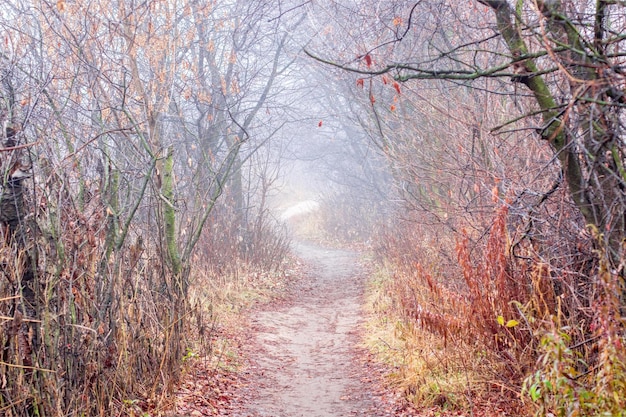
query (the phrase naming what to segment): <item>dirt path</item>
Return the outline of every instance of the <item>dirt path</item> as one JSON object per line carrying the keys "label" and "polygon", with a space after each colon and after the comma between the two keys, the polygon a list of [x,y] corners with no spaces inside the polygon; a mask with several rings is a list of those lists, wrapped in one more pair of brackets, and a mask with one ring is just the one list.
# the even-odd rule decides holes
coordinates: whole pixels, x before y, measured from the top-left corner
{"label": "dirt path", "polygon": [[358,262],[358,254],[350,251],[322,248],[306,243],[297,243],[294,248],[297,254],[305,261],[312,272],[297,283],[286,305],[269,305],[254,314],[252,327],[254,332],[250,340],[255,347],[251,354],[248,381],[249,391],[237,417],[295,417],[390,416],[382,411],[372,390],[371,380],[376,378],[368,373],[357,359],[356,348],[358,326],[362,319],[361,305],[365,276]]}

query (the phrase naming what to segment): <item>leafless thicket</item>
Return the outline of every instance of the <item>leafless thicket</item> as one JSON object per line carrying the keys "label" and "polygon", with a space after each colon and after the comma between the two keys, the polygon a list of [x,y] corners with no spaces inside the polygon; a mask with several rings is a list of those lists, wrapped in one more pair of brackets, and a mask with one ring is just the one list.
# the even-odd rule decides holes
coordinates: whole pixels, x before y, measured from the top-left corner
{"label": "leafless thicket", "polygon": [[320,40],[306,48],[309,55],[325,64],[352,73],[355,90],[362,90],[362,107],[369,107],[370,116],[363,124],[389,160],[401,205],[392,228],[378,239],[380,258],[393,278],[387,293],[403,320],[408,339],[405,354],[407,392],[419,400],[429,396],[433,402],[463,403],[490,386],[520,396],[539,413],[591,413],[623,411],[625,364],[623,316],[625,295],[622,246],[625,234],[624,115],[624,45],[625,9],[620,2],[479,0],[471,2],[354,2],[349,6],[333,1],[309,6],[319,14],[334,16]]}
{"label": "leafless thicket", "polygon": [[190,302],[195,288],[207,285],[202,279],[226,279],[226,264],[276,270],[286,252],[286,239],[275,230],[264,199],[274,180],[276,166],[267,164],[259,152],[281,126],[281,109],[275,99],[281,88],[277,82],[292,61],[285,53],[286,34],[269,21],[265,2],[195,2],[188,4],[167,2],[85,1],[18,2],[6,2],[0,15],[3,36],[0,48],[0,119],[2,126],[0,217],[2,224],[0,295],[0,414],[8,416],[45,415],[134,415],[141,412],[159,412],[178,377],[184,351],[206,323],[191,320],[204,312]]}

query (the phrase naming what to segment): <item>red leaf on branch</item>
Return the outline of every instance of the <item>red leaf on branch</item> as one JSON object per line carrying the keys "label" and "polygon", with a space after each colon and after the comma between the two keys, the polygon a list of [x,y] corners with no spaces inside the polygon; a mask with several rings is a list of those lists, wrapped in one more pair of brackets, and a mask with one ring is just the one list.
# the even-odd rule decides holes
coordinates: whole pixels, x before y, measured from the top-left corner
{"label": "red leaf on branch", "polygon": [[318,124],[318,127],[322,127],[323,123],[323,122],[321,119]]}
{"label": "red leaf on branch", "polygon": [[401,94],[401,90],[399,84],[396,82],[394,82],[393,85],[394,89],[396,90],[398,94]]}
{"label": "red leaf on branch", "polygon": [[364,79],[360,78],[358,80],[357,78],[356,85],[359,87],[363,88],[364,86]]}
{"label": "red leaf on branch", "polygon": [[382,77],[383,84],[387,85],[389,81],[388,77],[384,75]]}
{"label": "red leaf on branch", "polygon": [[370,100],[371,104],[373,104],[377,101],[376,100],[373,94],[370,94]]}
{"label": "red leaf on branch", "polygon": [[364,58],[366,63],[367,67],[371,67],[372,63],[372,59],[370,55],[368,54],[366,54]]}

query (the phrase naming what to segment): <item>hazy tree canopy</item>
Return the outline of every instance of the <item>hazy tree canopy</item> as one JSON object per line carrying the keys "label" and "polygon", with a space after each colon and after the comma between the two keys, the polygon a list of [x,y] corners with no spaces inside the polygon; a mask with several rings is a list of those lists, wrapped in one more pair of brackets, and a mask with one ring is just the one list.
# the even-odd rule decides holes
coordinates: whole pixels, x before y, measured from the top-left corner
{"label": "hazy tree canopy", "polygon": [[214,271],[224,271],[239,263],[275,271],[286,253],[286,240],[267,213],[268,185],[279,168],[263,162],[257,154],[284,125],[287,106],[277,98],[290,87],[281,82],[295,58],[287,53],[288,32],[269,19],[273,9],[263,1],[142,2],[81,0],[77,1],[6,2],[0,13],[0,123],[2,127],[2,180],[0,187],[3,274],[0,283],[1,317],[23,317],[24,321],[2,321],[0,366],[0,415],[62,415],[68,410],[95,416],[115,408],[114,403],[137,396],[155,399],[160,392],[171,390],[178,377],[193,314],[204,314],[191,304],[190,286]]}
{"label": "hazy tree canopy", "polygon": [[[350,50],[352,54],[345,58],[346,53],[333,54],[319,46],[308,51],[323,61],[367,77],[381,76],[383,83],[387,75],[399,82],[424,79],[437,79],[508,95],[516,101],[508,119],[488,127],[495,133],[512,129],[527,129],[549,144],[559,162],[571,196],[587,223],[604,235],[613,259],[617,261],[624,232],[624,179],[623,110],[625,105],[623,61],[624,57],[624,5],[618,2],[542,2],[520,1],[513,5],[503,0],[478,2],[460,5],[450,2],[394,2],[393,6],[380,3],[345,9],[338,4],[329,5],[367,33],[348,31],[346,37],[332,37],[341,44],[340,51]],[[360,18],[366,24],[357,24]]]}
{"label": "hazy tree canopy", "polygon": [[[0,412],[10,416],[65,415],[70,410],[86,415],[132,415],[159,410],[178,383],[189,346],[216,341],[215,303],[226,302],[209,291],[254,282],[241,276],[262,277],[283,272],[288,247],[287,206],[312,215],[300,224],[317,238],[344,243],[354,240],[369,244],[388,280],[380,285],[408,335],[404,350],[439,349],[453,359],[440,372],[468,373],[462,352],[474,359],[475,375],[486,373],[508,392],[542,392],[542,407],[570,398],[593,398],[611,411],[626,407],[623,337],[625,207],[626,3],[610,0],[475,0],[467,1],[265,0],[132,1],[124,0],[9,0],[0,10],[0,329]],[[540,381],[560,381],[564,395],[558,396]],[[556,353],[569,351],[573,366]],[[451,339],[463,348],[447,351]]]}
{"label": "hazy tree canopy", "polygon": [[[388,289],[409,329],[422,329],[406,335],[419,350],[424,347],[423,339],[435,334],[460,345],[472,337],[495,354],[505,367],[489,366],[488,373],[505,384],[518,384],[537,406],[537,413],[617,413],[625,407],[622,400],[608,399],[616,392],[624,393],[623,382],[613,385],[610,381],[624,380],[623,348],[603,350],[614,336],[623,341],[623,317],[626,294],[624,279],[625,194],[624,77],[626,10],[622,1],[495,1],[479,0],[461,3],[449,1],[349,2],[328,1],[307,4],[317,35],[304,52],[333,71],[344,71],[368,113],[362,123],[389,161],[401,206],[386,237],[378,240],[380,257],[394,268]],[[407,390],[419,391],[424,384],[409,382],[416,373],[428,380],[428,372],[420,372],[421,361],[406,377]],[[554,370],[566,362],[580,367],[571,373]],[[463,357],[456,359],[458,372],[465,372]],[[528,356],[530,346],[542,354]],[[437,356],[446,345],[431,349]],[[564,348],[571,357],[559,357]],[[447,349],[446,359],[457,354]],[[437,371],[449,372],[443,365]]]}

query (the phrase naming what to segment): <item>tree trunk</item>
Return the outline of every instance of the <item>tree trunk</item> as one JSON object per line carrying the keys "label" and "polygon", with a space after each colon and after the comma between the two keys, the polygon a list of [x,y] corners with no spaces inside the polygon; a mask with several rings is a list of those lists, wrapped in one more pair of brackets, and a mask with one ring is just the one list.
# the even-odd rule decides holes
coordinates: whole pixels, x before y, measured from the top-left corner
{"label": "tree trunk", "polygon": [[[33,354],[37,351],[38,341],[38,329],[35,321],[39,316],[36,293],[36,261],[35,250],[29,243],[29,232],[34,226],[26,217],[23,193],[23,182],[29,175],[20,160],[20,151],[3,149],[8,155],[1,168],[4,174],[0,194],[0,224],[2,231],[3,240],[0,244],[13,247],[10,252],[15,258],[7,262],[5,273],[13,287],[13,293],[20,295],[15,300],[12,310],[13,320],[11,333],[15,336],[6,340],[9,345],[13,342],[15,346],[3,346],[3,350],[14,353],[13,358],[4,358],[21,366],[24,374],[29,379],[33,377],[33,371],[36,364],[33,360]],[[16,132],[8,127],[3,133],[4,139],[3,148],[11,148],[17,145],[14,136]]]}
{"label": "tree trunk", "polygon": [[161,191],[163,199],[163,211],[166,246],[172,270],[173,275],[177,276],[181,273],[182,267],[176,237],[176,218],[174,202],[173,167],[174,163],[173,152],[173,147],[169,147],[165,161]]}

